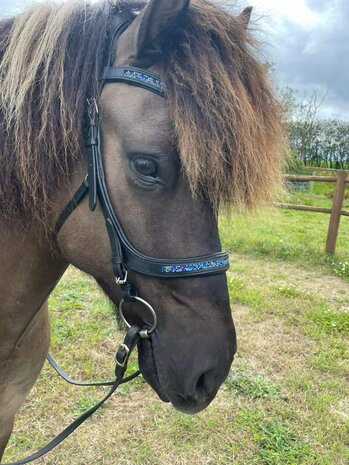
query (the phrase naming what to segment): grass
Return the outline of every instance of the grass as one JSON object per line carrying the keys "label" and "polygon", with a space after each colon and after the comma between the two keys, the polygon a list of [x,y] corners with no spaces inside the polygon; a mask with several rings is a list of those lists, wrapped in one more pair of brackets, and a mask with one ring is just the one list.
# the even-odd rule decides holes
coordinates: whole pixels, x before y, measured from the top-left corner
{"label": "grass", "polygon": [[[102,465],[281,465],[347,465],[349,461],[349,288],[347,274],[335,272],[348,260],[348,218],[342,218],[336,259],[329,259],[323,251],[329,216],[300,212],[268,210],[258,218],[235,217],[230,226],[226,217],[220,218],[223,243],[231,252],[232,265],[227,277],[233,314],[238,334],[239,350],[231,372],[213,403],[203,412],[195,416],[184,415],[175,411],[171,406],[161,403],[149,386],[140,378],[122,387],[101,411],[60,447],[37,463],[43,465],[80,465],[87,462]],[[50,299],[52,326],[51,352],[72,377],[83,380],[112,380],[115,349],[122,338],[111,306],[90,278],[71,268],[59,284]],[[42,446],[79,414],[103,397],[104,389],[90,388],[75,388],[64,383],[45,365],[39,380],[17,417],[15,429],[3,462],[13,461]],[[303,202],[331,202],[323,191],[302,195]],[[132,357],[130,369],[137,369],[137,359]]]}
{"label": "grass", "polygon": [[280,391],[281,393],[280,387],[268,378],[260,374],[256,374],[249,372],[248,367],[244,366],[240,366],[235,370],[231,372],[224,385],[225,389],[235,394],[242,395],[254,400],[262,398],[277,397],[281,396]]}
{"label": "grass", "polygon": [[284,421],[277,417],[265,418],[260,411],[252,409],[242,409],[239,420],[242,425],[246,425],[251,430],[254,440],[258,446],[257,453],[261,464],[270,465],[292,465],[296,463],[309,463],[308,459],[312,460],[311,454],[309,449],[309,445],[303,440],[295,436],[290,427]]}

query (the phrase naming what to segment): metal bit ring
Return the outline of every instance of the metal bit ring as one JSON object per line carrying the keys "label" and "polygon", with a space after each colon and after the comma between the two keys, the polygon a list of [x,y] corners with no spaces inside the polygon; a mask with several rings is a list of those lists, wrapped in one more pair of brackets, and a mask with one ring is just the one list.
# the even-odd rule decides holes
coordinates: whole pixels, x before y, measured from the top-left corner
{"label": "metal bit ring", "polygon": [[[145,339],[146,338],[147,338],[153,333],[156,328],[157,324],[157,316],[155,311],[151,305],[148,302],[141,298],[137,296],[135,296],[132,301],[136,301],[142,304],[148,309],[151,314],[153,318],[153,322],[152,326],[148,329],[142,330],[140,333],[140,337]],[[127,327],[128,328],[132,327],[131,326],[127,320],[124,314],[123,309],[123,305],[125,301],[126,300],[122,299],[119,305],[119,313],[123,321]]]}

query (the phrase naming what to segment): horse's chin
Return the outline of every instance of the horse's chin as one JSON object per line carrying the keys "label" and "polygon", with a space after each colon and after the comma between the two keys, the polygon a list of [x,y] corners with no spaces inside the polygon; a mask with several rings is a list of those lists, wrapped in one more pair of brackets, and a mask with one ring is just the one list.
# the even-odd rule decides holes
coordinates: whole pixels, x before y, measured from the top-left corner
{"label": "horse's chin", "polygon": [[[138,346],[139,367],[144,378],[157,394],[162,401],[171,403],[175,409],[181,412],[189,414],[194,414],[199,412],[207,407],[215,397],[215,394],[208,398],[203,402],[191,402],[172,392],[167,386],[164,388],[160,380],[159,374],[156,365],[155,356],[154,358],[152,343],[150,340],[141,340]],[[167,382],[162,383],[166,385]]]}
{"label": "horse's chin", "polygon": [[170,400],[162,388],[160,382],[153,353],[152,346],[150,340],[141,340],[138,345],[138,349],[139,367],[142,374],[147,383],[149,384],[158,395],[162,401],[166,402],[170,402]]}

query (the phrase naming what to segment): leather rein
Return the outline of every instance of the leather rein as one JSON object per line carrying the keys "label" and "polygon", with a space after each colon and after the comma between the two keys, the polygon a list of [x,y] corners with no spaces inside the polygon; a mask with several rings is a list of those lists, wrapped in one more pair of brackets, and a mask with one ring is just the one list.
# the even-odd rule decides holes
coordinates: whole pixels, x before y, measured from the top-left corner
{"label": "leather rein", "polygon": [[[229,255],[223,252],[177,259],[157,258],[144,255],[131,244],[124,232],[113,208],[106,183],[101,146],[99,111],[96,98],[88,99],[87,117],[88,125],[85,141],[88,165],[88,172],[84,180],[59,217],[55,229],[57,235],[68,218],[88,194],[90,211],[95,212],[98,202],[103,213],[112,253],[112,265],[116,285],[120,286],[122,298],[119,307],[119,312],[127,327],[127,331],[123,342],[116,352],[115,380],[101,383],[83,383],[74,380],[64,373],[52,357],[48,355],[48,361],[61,377],[71,384],[82,386],[111,386],[109,391],[102,400],[79,417],[43,448],[26,458],[6,465],[23,465],[41,457],[56,447],[106,402],[121,384],[130,381],[141,373],[138,371],[125,378],[128,361],[131,353],[141,338],[150,338],[157,325],[156,312],[150,304],[139,296],[137,289],[129,280],[128,271],[132,270],[138,273],[156,278],[168,279],[211,275],[226,272],[229,267]],[[108,41],[108,61],[101,78],[101,91],[106,83],[116,83],[120,82],[139,87],[152,92],[163,98],[166,98],[160,75],[145,70],[129,66],[123,67],[113,65],[114,60],[113,53],[116,40],[127,28],[134,18],[125,16],[121,11],[113,19],[113,32]],[[151,315],[153,324],[142,327],[129,324],[124,315],[123,306],[125,302],[137,302],[144,306]]]}

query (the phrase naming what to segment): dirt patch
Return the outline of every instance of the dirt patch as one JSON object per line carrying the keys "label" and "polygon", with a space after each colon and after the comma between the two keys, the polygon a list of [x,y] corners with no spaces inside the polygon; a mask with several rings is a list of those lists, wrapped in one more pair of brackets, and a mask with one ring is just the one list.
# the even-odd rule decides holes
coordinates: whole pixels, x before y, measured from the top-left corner
{"label": "dirt patch", "polygon": [[234,307],[234,321],[237,328],[238,338],[238,353],[236,359],[237,364],[246,364],[257,373],[272,375],[276,379],[288,376],[295,366],[299,369],[305,364],[306,358],[316,350],[316,346],[315,342],[310,340],[285,323],[279,318],[272,316],[269,318],[261,320],[254,320],[248,307],[240,305]]}
{"label": "dirt patch", "polygon": [[319,297],[335,306],[338,310],[345,311],[349,311],[349,284],[337,277],[326,274],[319,269],[307,267],[308,266],[301,267],[293,263],[278,261],[270,261],[237,254],[232,254],[232,262],[240,266],[244,266],[253,267],[259,278],[264,280],[268,284],[295,286],[298,291],[310,293]]}

